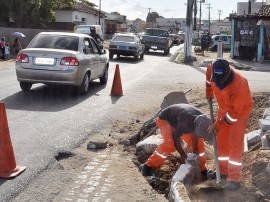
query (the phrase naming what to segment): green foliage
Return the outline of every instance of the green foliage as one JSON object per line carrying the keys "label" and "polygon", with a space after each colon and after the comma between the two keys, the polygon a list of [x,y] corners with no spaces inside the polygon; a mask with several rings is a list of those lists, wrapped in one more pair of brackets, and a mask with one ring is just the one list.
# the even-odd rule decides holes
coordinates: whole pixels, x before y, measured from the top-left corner
{"label": "green foliage", "polygon": [[93,3],[88,1],[89,0],[81,0],[81,2],[91,7],[99,7],[97,5]]}
{"label": "green foliage", "polygon": [[70,7],[76,2],[73,0],[19,0],[1,0],[0,11],[0,21],[8,21],[9,17],[13,18],[18,27],[32,27],[34,28],[46,25],[46,24],[54,19],[54,10],[60,7]]}
{"label": "green foliage", "polygon": [[192,45],[197,46],[201,46],[201,43],[199,39],[196,39],[192,41]]}
{"label": "green foliage", "polygon": [[156,22],[156,18],[160,17],[158,16],[160,15],[156,12],[152,12],[148,13],[146,20],[146,22]]}

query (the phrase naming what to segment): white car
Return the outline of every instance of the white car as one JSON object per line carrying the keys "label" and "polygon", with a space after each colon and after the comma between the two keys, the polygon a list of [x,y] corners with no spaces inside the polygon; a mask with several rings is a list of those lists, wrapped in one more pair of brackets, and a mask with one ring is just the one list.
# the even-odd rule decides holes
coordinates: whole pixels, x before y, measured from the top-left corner
{"label": "white car", "polygon": [[217,47],[219,39],[220,40],[222,40],[222,46],[223,50],[230,50],[231,48],[231,35],[213,35],[211,38],[210,50],[215,51],[217,51]]}
{"label": "white car", "polygon": [[57,84],[75,86],[81,94],[86,94],[88,90],[90,81],[92,80],[99,79],[101,84],[106,84],[108,79],[108,73],[109,63],[108,59],[105,55],[106,51],[101,51],[96,43],[89,35],[83,34],[60,32],[41,32],[35,36],[26,49],[21,50],[18,54],[16,60],[16,69],[17,79],[20,83],[20,86],[23,91],[29,91],[34,83],[52,84]]}

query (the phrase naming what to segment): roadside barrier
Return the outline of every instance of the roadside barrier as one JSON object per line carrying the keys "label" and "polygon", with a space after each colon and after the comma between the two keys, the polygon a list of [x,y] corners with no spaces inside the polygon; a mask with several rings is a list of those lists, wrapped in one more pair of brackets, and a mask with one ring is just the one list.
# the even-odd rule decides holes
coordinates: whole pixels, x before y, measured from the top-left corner
{"label": "roadside barrier", "polygon": [[25,171],[26,167],[24,166],[17,166],[16,163],[15,159],[12,145],[9,130],[7,119],[5,106],[4,102],[0,101],[0,178],[11,178],[15,177]]}
{"label": "roadside barrier", "polygon": [[122,96],[123,94],[121,80],[120,73],[119,64],[116,64],[115,72],[114,76],[113,83],[111,91],[111,94],[109,95],[114,96]]}

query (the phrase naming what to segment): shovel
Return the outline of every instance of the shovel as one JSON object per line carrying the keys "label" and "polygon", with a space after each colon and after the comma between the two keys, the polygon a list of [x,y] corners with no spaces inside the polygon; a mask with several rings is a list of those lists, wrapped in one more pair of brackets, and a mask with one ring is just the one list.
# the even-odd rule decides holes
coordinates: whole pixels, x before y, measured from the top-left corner
{"label": "shovel", "polygon": [[[209,192],[209,193],[213,191],[214,190],[224,190],[224,188],[222,185],[221,181],[220,170],[218,160],[218,155],[216,139],[216,134],[214,133],[212,134],[213,140],[214,154],[216,170],[216,183],[213,182],[213,180],[208,180],[202,183],[195,185],[191,190],[191,192],[198,192],[200,191]],[[213,106],[212,100],[213,99],[209,100],[210,111],[211,119],[212,123],[214,123]]]}

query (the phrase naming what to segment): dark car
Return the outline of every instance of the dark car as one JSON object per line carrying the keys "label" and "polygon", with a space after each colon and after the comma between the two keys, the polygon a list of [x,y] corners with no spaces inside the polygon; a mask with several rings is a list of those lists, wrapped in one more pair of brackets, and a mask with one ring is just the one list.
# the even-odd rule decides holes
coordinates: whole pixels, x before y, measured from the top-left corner
{"label": "dark car", "polygon": [[117,57],[124,56],[133,56],[135,59],[136,61],[140,56],[140,60],[144,58],[145,47],[141,42],[141,41],[137,35],[133,34],[116,34],[110,42],[109,49],[109,57],[111,60],[116,53]]}

